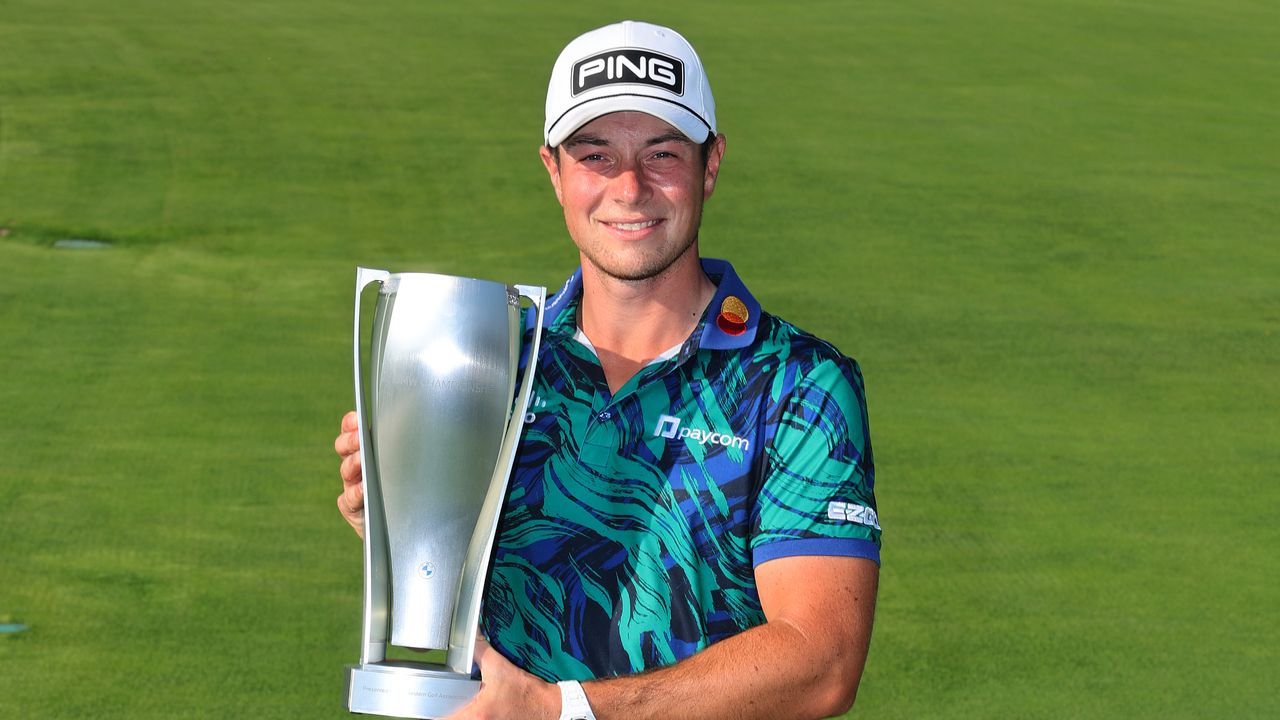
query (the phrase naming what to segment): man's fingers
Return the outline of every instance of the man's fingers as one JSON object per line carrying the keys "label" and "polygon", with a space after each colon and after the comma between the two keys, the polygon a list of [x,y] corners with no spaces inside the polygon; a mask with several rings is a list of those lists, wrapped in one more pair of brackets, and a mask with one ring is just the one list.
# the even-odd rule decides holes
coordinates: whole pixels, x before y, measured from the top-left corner
{"label": "man's fingers", "polygon": [[334,448],[338,455],[345,457],[359,451],[360,445],[360,438],[358,432],[345,432],[337,436],[334,443]]}
{"label": "man's fingers", "polygon": [[334,443],[335,452],[341,456],[345,457],[353,453],[358,452],[360,443],[356,413],[352,411],[344,415],[341,422],[341,430]]}
{"label": "man's fingers", "polygon": [[[337,496],[337,506],[343,518],[353,529],[357,535],[362,538],[364,537],[363,508],[363,503],[362,498],[359,502],[359,506],[353,507],[349,498],[346,492]],[[359,491],[359,486],[355,486],[355,490]]]}
{"label": "man's fingers", "polygon": [[337,503],[339,508],[343,513],[352,515],[360,513],[364,504],[362,487],[358,484],[346,487],[338,497]]}
{"label": "man's fingers", "polygon": [[344,457],[340,466],[340,473],[344,483],[348,487],[360,484],[362,477],[360,460],[360,456],[357,452]]}
{"label": "man's fingers", "polygon": [[344,485],[342,493],[336,498],[336,504],[343,518],[355,531],[358,536],[363,537],[363,515],[364,503],[360,457],[359,452],[360,442],[356,412],[352,411],[342,416],[340,433],[334,441],[334,449],[341,458],[340,472]]}

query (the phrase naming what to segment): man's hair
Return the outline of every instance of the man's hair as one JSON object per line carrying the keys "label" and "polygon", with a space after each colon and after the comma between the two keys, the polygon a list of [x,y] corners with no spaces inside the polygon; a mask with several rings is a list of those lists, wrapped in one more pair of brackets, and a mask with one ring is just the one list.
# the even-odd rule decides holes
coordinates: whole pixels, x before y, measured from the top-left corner
{"label": "man's hair", "polygon": [[[700,155],[702,163],[705,169],[709,154],[716,141],[717,137],[715,134],[709,134],[707,140],[700,145]],[[553,157],[558,168],[560,163],[559,146],[547,146]]]}

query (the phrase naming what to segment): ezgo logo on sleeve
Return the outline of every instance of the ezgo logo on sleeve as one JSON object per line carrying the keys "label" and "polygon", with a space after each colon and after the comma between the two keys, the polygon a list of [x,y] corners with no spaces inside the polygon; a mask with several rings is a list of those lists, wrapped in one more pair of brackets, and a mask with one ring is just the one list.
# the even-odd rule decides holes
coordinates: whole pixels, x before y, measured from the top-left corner
{"label": "ezgo logo on sleeve", "polygon": [[875,510],[862,505],[844,502],[833,501],[828,504],[828,518],[837,521],[849,521],[876,529],[881,530]]}
{"label": "ezgo logo on sleeve", "polygon": [[748,439],[726,433],[714,432],[705,429],[681,427],[682,422],[680,418],[664,414],[660,417],[653,433],[654,436],[670,439],[689,439],[697,442],[704,446],[708,444],[730,447],[744,451],[749,451],[750,443]]}

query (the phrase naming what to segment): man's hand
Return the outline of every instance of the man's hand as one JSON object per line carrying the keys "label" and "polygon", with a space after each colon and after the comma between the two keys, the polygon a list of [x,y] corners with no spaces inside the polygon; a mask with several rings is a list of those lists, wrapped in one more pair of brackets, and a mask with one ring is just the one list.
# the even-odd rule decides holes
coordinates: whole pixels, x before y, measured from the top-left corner
{"label": "man's hand", "polygon": [[361,482],[362,476],[359,451],[360,445],[356,413],[352,411],[344,415],[341,422],[341,430],[334,443],[335,450],[341,458],[340,472],[343,482],[343,490],[337,499],[337,505],[343,517],[352,527],[358,536],[363,538],[364,530],[363,514],[364,500]]}
{"label": "man's hand", "polygon": [[473,700],[456,713],[450,716],[447,720],[556,720],[560,713],[560,692],[558,687],[518,668],[494,649],[484,639],[478,639],[476,647],[476,661],[479,666],[482,680],[480,691]]}

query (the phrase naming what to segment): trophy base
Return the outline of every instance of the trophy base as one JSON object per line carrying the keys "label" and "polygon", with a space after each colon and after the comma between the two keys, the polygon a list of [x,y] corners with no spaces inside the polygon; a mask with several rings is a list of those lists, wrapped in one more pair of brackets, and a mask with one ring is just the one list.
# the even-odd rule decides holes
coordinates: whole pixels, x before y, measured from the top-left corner
{"label": "trophy base", "polygon": [[480,681],[449,670],[441,666],[406,662],[388,661],[386,662],[347,666],[345,675],[346,685],[345,692],[347,709],[354,713],[434,720],[445,717],[467,704],[479,692]]}

